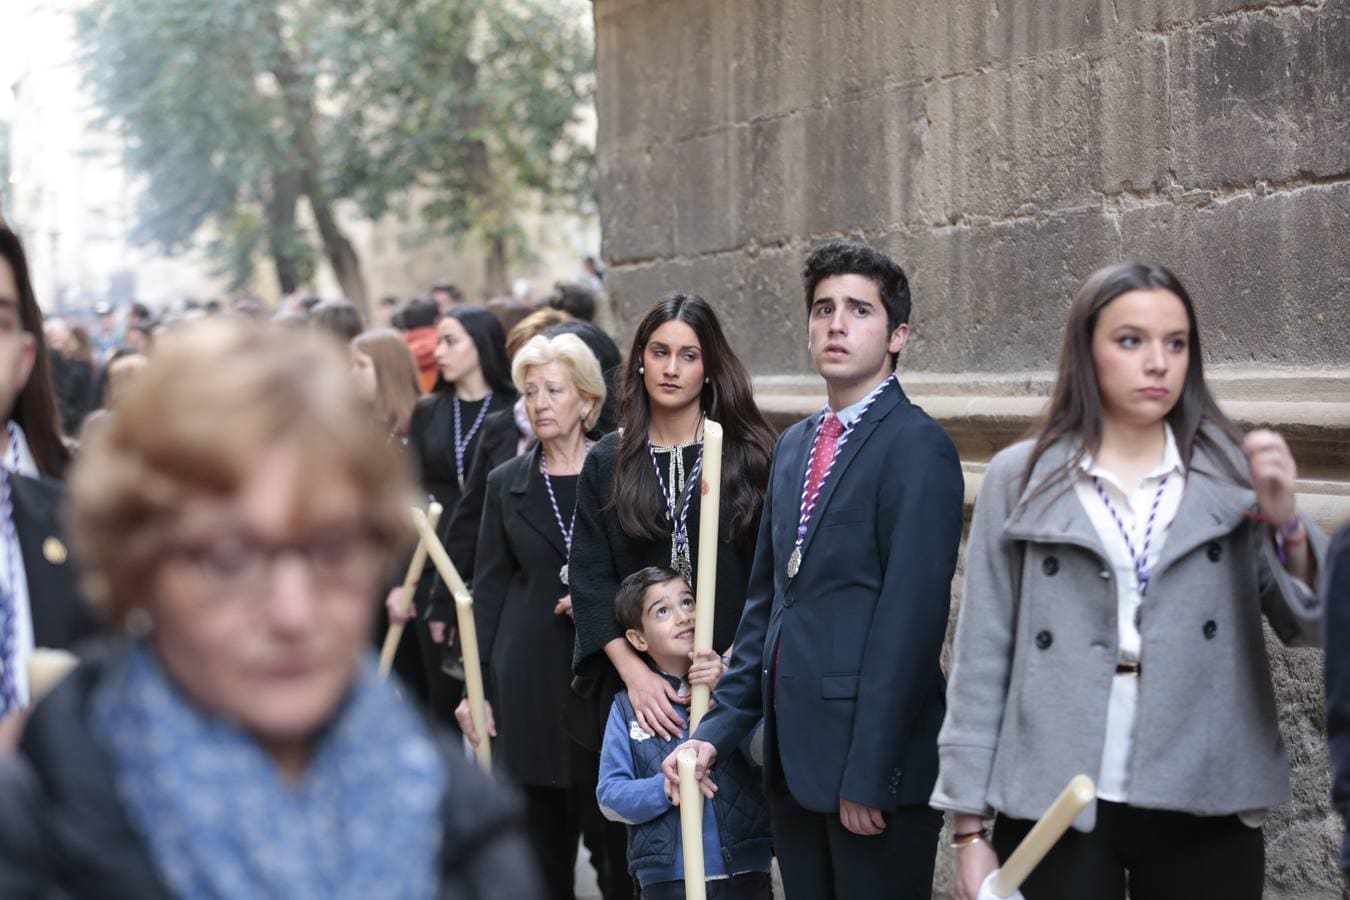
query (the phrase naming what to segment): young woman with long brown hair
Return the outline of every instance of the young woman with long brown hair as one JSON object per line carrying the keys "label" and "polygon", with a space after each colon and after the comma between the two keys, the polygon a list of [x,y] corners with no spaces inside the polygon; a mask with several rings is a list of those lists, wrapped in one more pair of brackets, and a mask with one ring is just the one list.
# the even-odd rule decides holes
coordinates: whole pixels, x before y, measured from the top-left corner
{"label": "young woman with long brown hair", "polygon": [[1165,900],[1212,896],[1259,899],[1264,879],[1261,822],[1272,808],[1290,799],[1288,760],[1280,734],[1262,621],[1287,644],[1314,644],[1318,639],[1321,605],[1310,591],[1326,541],[1315,525],[1296,513],[1294,460],[1280,435],[1263,429],[1242,436],[1222,413],[1205,384],[1197,318],[1190,297],[1174,274],[1159,266],[1125,262],[1098,270],[1079,289],[1069,313],[1055,392],[1037,435],[994,456],[983,480],[971,526],[945,722],[939,740],[941,770],[931,805],[955,813],[958,900],[971,900],[1072,776],[1085,772],[1097,779],[1097,798],[1021,888],[1028,900],[1083,898]]}
{"label": "young woman with long brown hair", "polygon": [[620,431],[603,438],[589,453],[578,487],[578,513],[569,571],[577,633],[574,672],[596,687],[599,715],[591,738],[597,747],[610,703],[622,681],[647,731],[667,735],[680,733],[672,704],[687,702],[629,646],[615,618],[613,600],[620,582],[630,573],[651,565],[669,566],[697,580],[696,566],[703,422],[710,418],[724,428],[716,613],[714,647],[725,654],[732,642],[744,601],[775,437],[754,402],[749,374],[728,343],[711,305],[696,295],[677,291],[660,300],[639,323],[619,384]]}

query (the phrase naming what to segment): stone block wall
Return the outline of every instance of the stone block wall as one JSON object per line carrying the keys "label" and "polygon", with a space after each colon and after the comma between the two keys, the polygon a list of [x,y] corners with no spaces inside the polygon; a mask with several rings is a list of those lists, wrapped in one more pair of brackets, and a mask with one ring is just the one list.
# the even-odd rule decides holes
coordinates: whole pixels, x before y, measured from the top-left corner
{"label": "stone block wall", "polygon": [[[1101,264],[1132,257],[1164,263],[1176,271],[1195,298],[1215,388],[1244,426],[1271,424],[1285,431],[1304,466],[1300,503],[1328,528],[1350,517],[1350,0],[596,0],[599,190],[607,284],[623,337],[652,302],[674,288],[694,290],[716,304],[733,342],[757,377],[757,395],[780,425],[815,409],[823,397],[807,356],[799,267],[810,246],[837,235],[868,240],[893,254],[907,268],[914,292],[913,337],[900,362],[908,389],[958,438],[972,499],[988,455],[1030,426],[1056,361],[1065,309],[1077,284]],[[1334,852],[1340,824],[1329,810],[1318,653],[1272,647],[1284,732],[1294,761],[1295,799],[1268,824],[1267,897],[1283,900],[1341,897]],[[939,897],[949,883],[940,863]]]}

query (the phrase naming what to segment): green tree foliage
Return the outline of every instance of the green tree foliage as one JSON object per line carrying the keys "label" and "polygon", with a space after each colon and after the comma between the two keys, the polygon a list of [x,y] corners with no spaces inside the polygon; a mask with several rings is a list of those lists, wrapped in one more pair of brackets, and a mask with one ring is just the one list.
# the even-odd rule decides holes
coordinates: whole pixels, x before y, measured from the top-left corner
{"label": "green tree foliage", "polygon": [[[373,219],[406,204],[415,191],[426,230],[485,241],[494,289],[505,283],[504,261],[523,190],[573,207],[590,205],[592,157],[579,138],[579,116],[591,99],[593,53],[582,0],[93,0],[79,15],[89,82],[109,124],[125,137],[127,163],[143,180],[135,239],[176,252],[188,247],[201,228],[210,226],[212,252],[239,284],[248,278],[257,253],[266,250],[286,291],[310,278],[321,249],[350,299],[364,305],[365,289],[357,256],[338,223],[334,205],[348,199]],[[297,208],[305,200],[313,228],[297,223]]]}

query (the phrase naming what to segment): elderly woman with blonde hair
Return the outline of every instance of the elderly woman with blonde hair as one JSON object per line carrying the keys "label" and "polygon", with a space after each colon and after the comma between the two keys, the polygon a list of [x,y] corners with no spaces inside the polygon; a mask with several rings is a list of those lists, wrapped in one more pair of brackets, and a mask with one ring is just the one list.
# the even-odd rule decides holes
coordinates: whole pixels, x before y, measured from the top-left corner
{"label": "elderly woman with blonde hair", "polygon": [[92,590],[131,637],[93,653],[34,710],[18,756],[0,768],[0,883],[10,896],[429,898],[538,895],[513,804],[376,677],[366,642],[378,582],[388,559],[405,538],[409,484],[403,459],[359,401],[340,351],[317,337],[216,320],[167,336],[107,427],[96,434],[71,474],[71,526]]}
{"label": "elderly woman with blonde hair", "polygon": [[[570,665],[574,636],[566,571],[576,499],[576,482],[589,445],[586,436],[602,409],[606,390],[599,365],[591,350],[576,335],[539,336],[525,342],[513,359],[512,376],[539,444],[530,452],[500,465],[488,474],[474,577],[476,619],[490,702],[489,735],[495,737],[494,757],[525,793],[530,834],[551,896],[570,896],[578,841],[587,812],[600,819],[594,793],[599,758],[567,738],[562,720],[565,709],[577,700],[570,690]],[[466,736],[475,743],[486,738],[475,733],[464,702],[456,712]]]}

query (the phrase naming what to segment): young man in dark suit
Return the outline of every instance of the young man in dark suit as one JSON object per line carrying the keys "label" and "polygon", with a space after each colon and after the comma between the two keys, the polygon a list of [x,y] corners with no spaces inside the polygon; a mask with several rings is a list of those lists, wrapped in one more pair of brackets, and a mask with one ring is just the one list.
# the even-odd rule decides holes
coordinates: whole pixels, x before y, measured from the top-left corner
{"label": "young man in dark suit", "polygon": [[[903,270],[882,252],[864,244],[837,241],[815,248],[806,261],[804,276],[811,356],[826,384],[829,407],[786,430],[777,444],[744,614],[736,636],[732,665],[716,689],[714,705],[689,743],[698,751],[700,779],[716,782],[716,764],[764,718],[765,781],[783,884],[790,900],[930,897],[940,816],[926,805],[937,771],[936,739],[945,711],[944,682],[939,663],[963,518],[963,478],[955,447],[940,426],[906,398],[893,369],[908,339],[909,291]],[[672,753],[664,767],[669,779],[678,782]]]}

